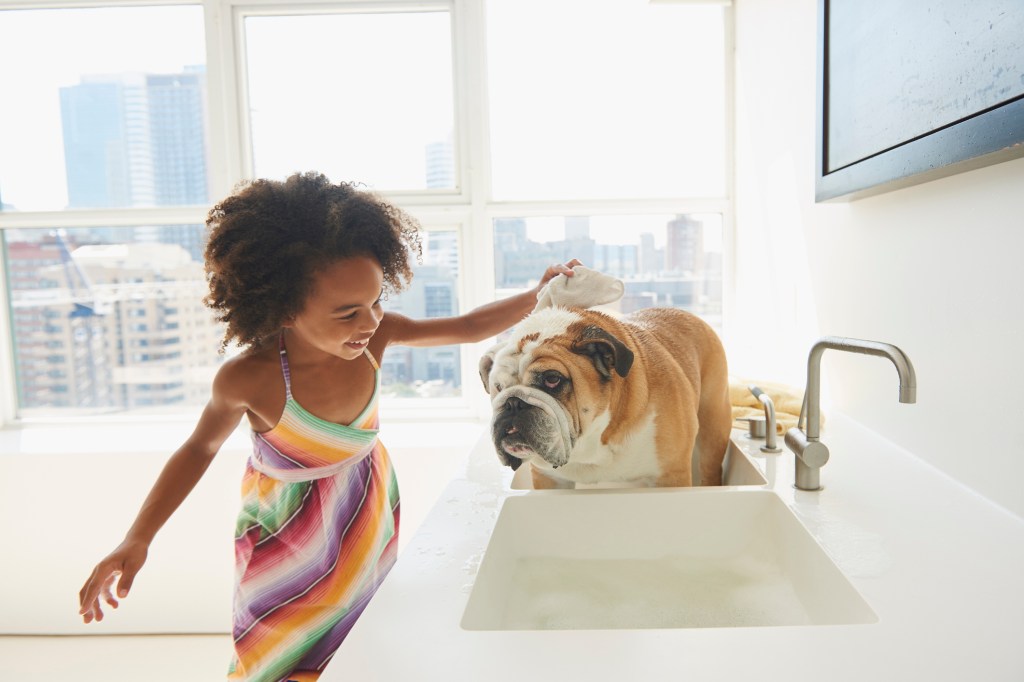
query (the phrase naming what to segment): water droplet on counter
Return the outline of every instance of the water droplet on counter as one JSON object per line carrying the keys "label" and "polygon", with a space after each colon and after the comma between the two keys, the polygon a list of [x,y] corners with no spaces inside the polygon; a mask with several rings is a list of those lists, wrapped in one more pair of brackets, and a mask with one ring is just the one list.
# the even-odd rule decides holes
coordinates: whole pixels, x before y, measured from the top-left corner
{"label": "water droplet on counter", "polygon": [[475,576],[479,568],[482,558],[482,554],[474,554],[468,557],[463,566],[463,571],[469,575]]}
{"label": "water droplet on counter", "polygon": [[892,567],[892,559],[885,547],[883,536],[844,519],[834,514],[830,515],[817,508],[806,506],[798,506],[793,509],[814,538],[825,550],[848,577],[876,577],[882,575]]}

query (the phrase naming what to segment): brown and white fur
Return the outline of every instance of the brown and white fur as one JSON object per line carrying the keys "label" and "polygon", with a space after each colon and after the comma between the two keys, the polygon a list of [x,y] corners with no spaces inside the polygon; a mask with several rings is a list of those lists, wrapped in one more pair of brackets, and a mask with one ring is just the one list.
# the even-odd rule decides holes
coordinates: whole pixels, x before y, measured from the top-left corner
{"label": "brown and white fur", "polygon": [[695,477],[690,465],[696,462],[701,485],[721,485],[723,460],[728,444],[732,421],[726,357],[718,335],[695,315],[671,308],[648,308],[619,320],[594,310],[557,307],[536,311],[520,323],[508,341],[493,348],[480,361],[481,378],[492,399],[492,438],[500,461],[516,470],[525,461],[531,466],[534,488],[573,487],[577,484],[612,483],[639,486],[691,486]]}

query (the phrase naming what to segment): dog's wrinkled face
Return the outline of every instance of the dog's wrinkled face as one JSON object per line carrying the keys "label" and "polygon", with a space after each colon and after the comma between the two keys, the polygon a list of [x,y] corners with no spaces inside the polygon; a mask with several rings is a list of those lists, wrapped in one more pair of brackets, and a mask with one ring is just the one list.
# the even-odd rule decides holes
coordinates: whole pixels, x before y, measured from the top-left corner
{"label": "dog's wrinkled face", "polygon": [[577,441],[590,425],[607,410],[613,371],[619,377],[625,377],[632,360],[632,352],[579,311],[553,308],[534,313],[522,322],[508,341],[490,350],[480,362],[481,377],[492,399],[492,439],[501,462],[516,470],[525,460],[556,469],[566,464]]}

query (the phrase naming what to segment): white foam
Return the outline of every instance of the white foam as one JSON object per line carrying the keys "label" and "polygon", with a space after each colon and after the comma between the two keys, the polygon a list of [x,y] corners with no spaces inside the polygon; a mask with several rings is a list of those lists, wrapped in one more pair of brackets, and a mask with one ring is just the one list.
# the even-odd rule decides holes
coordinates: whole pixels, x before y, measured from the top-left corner
{"label": "white foam", "polygon": [[517,562],[504,616],[504,627],[510,629],[606,629],[764,626],[809,624],[811,620],[792,585],[776,564],[741,557],[723,558],[665,557],[660,559],[588,560],[547,557],[527,557]]}

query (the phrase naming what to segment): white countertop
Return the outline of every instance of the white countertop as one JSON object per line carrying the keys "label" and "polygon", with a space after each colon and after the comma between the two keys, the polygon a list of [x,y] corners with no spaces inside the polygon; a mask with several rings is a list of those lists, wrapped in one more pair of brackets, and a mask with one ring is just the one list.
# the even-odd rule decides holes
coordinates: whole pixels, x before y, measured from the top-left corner
{"label": "white countertop", "polygon": [[[764,455],[737,430],[733,439],[763,467],[771,489],[790,507],[877,614],[878,623],[853,625],[554,631],[467,631],[459,627],[474,580],[503,500],[510,495],[550,494],[510,490],[511,471],[500,465],[485,434],[470,453],[464,471],[449,484],[320,681],[504,681],[659,679],[819,681],[900,680],[1015,682],[1024,681],[1024,522],[841,414],[832,414],[822,437],[832,456],[821,472],[822,492],[804,492],[793,489],[793,454],[786,449],[778,455]],[[963,451],[984,467],[984,453]]]}

